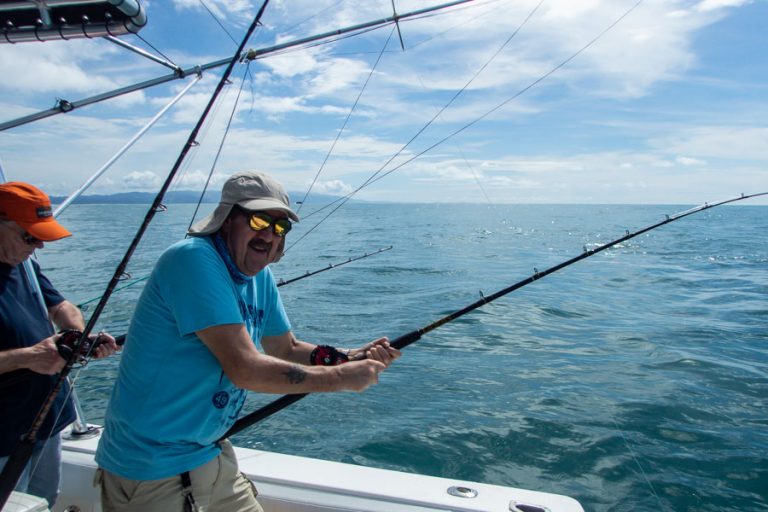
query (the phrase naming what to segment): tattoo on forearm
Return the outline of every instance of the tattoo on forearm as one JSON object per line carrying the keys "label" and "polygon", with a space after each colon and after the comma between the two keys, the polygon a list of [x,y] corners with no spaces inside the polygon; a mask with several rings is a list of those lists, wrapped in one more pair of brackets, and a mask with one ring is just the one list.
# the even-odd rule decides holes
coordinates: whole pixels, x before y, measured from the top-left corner
{"label": "tattoo on forearm", "polygon": [[285,373],[285,374],[291,384],[297,384],[301,383],[305,381],[307,375],[305,371],[301,367],[297,365],[292,365]]}

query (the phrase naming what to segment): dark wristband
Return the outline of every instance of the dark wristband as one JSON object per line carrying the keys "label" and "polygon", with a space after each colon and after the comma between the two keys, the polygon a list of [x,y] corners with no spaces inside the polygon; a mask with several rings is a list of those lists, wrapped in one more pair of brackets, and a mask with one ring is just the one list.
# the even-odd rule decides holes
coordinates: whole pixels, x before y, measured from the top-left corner
{"label": "dark wristband", "polygon": [[344,353],[329,345],[317,345],[312,351],[310,355],[310,364],[312,365],[333,366],[345,363],[349,361],[349,357]]}

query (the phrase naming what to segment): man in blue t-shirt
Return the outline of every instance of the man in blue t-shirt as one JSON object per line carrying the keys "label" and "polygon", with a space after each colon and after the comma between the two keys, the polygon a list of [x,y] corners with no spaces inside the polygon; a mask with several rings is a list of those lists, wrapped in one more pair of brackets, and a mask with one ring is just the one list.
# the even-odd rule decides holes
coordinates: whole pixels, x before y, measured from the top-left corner
{"label": "man in blue t-shirt", "polygon": [[[66,361],[59,355],[56,343],[62,335],[54,333],[53,323],[60,329],[84,330],[84,321],[80,310],[61,295],[40,270],[36,262],[29,259],[33,252],[44,247],[44,243],[70,236],[69,232],[53,218],[49,197],[34,186],[20,182],[0,183],[0,419],[0,471],[4,468],[23,435],[29,432],[35,418],[52,390]],[[66,382],[55,399],[37,434],[32,456],[15,486],[16,490],[46,498],[51,509],[58,494],[60,474],[60,431],[76,419],[75,411]],[[117,349],[113,338],[105,334],[103,343],[96,351],[96,357],[105,357]]]}
{"label": "man in blue t-shirt", "polygon": [[281,258],[291,221],[299,221],[282,186],[268,175],[257,172],[245,172],[232,175],[223,186],[221,201],[213,213],[190,228],[191,237],[169,247],[159,259],[141,295],[129,328],[119,373],[106,414],[105,427],[95,458],[100,467],[95,478],[102,490],[102,506],[105,511],[177,511],[194,509],[193,503],[205,510],[230,511],[260,511],[254,487],[238,470],[232,447],[227,440],[219,441],[237,419],[248,391],[289,394],[350,390],[359,392],[378,381],[378,374],[401,354],[382,337],[360,348],[346,351],[299,341],[292,332],[269,265]]}

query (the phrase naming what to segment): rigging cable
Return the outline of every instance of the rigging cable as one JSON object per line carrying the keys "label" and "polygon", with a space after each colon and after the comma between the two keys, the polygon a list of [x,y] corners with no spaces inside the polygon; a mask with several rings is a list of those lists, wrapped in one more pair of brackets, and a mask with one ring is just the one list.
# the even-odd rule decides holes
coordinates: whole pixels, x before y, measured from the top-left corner
{"label": "rigging cable", "polygon": [[[768,195],[767,191],[728,199],[712,203],[706,203],[672,215],[667,215],[665,219],[631,233],[629,231],[623,236],[589,250],[585,250],[580,254],[552,267],[542,271],[535,270],[533,274],[527,278],[487,296],[481,295],[481,299],[465,307],[447,315],[434,322],[398,337],[389,343],[395,348],[401,349],[419,340],[423,335],[464,315],[516,290],[534,282],[548,275],[635,237],[667,224],[704,210],[718,206],[760,196]],[[237,420],[221,439],[229,437],[274,414],[308,395],[309,393],[284,395],[280,398]]]}
{"label": "rigging cable", "polygon": [[[171,63],[173,63],[173,61],[161,51],[156,47],[152,44],[145,38],[139,34],[138,33],[134,33],[134,35],[151,48],[158,54],[162,56],[165,60]],[[177,69],[179,69],[178,67],[177,65]]]}
{"label": "rigging cable", "polygon": [[[540,0],[538,4],[531,10],[527,16],[513,32],[496,51],[475,73],[424,126],[423,126],[394,154],[355,190],[340,199],[333,202],[311,213],[304,218],[309,217],[340,201],[341,202],[313,226],[287,248],[286,251],[294,246],[306,237],[346,203],[352,196],[370,184],[378,180],[377,176],[398,156],[404,152],[406,148],[432,125],[432,124],[472,83],[490,64],[529,21],[545,0]],[[380,177],[386,176],[403,165],[403,163]],[[412,159],[405,162],[409,163]]]}
{"label": "rigging cable", "polygon": [[209,185],[222,151],[231,127],[233,119],[237,111],[237,107],[246,81],[245,79],[249,72],[250,64],[249,60],[246,65],[242,80],[226,125],[224,133],[220,142],[209,173],[191,218],[187,231],[192,227]]}
{"label": "rigging cable", "polygon": [[[0,122],[0,131],[5,130],[48,117],[70,111],[94,103],[177,79],[182,78],[189,74],[226,65],[230,62],[230,58],[226,58],[184,69],[176,70],[172,74],[159,77],[80,100],[66,101],[66,109],[62,107],[63,101],[54,108],[24,116],[7,122]],[[392,24],[392,17],[340,29],[310,37],[279,44],[271,47],[247,51],[247,58],[251,58],[277,52],[286,48],[305,44],[309,41],[324,39],[340,34],[348,33],[366,27]],[[455,0],[451,2],[399,15],[396,19],[403,20],[408,18],[422,15],[426,13],[476,1],[477,0]]]}
{"label": "rigging cable", "polygon": [[285,28],[284,32],[287,33],[292,31],[298,27],[309,21],[330,10],[339,7],[332,3],[324,8],[308,16],[289,27]]}
{"label": "rigging cable", "polygon": [[645,0],[639,0],[604,30],[573,54],[561,62],[545,74],[538,78],[510,97],[495,106],[474,120],[444,137],[438,141],[392,169],[370,181],[365,187],[385,177],[416,159],[476,124],[523,94],[556,72],[582,53],[596,42],[641,4]]}
{"label": "rigging cable", "polygon": [[[264,0],[236,52],[232,57],[209,101],[183,147],[174,165],[160,190],[108,285],[106,290],[87,323],[75,347],[60,373],[55,385],[42,405],[29,430],[14,449],[0,474],[0,510],[4,507],[31,457],[37,440],[37,434],[49,412],[67,377],[80,355],[79,347],[88,340],[98,318],[115,288],[122,277],[129,261],[155,214],[163,209],[162,200],[191,147],[197,144],[195,140],[203,124],[227,81],[245,46],[258,25],[269,1]],[[89,359],[91,350],[83,356]]]}
{"label": "rigging cable", "polygon": [[[412,49],[422,45],[443,35],[459,27],[467,25],[480,18],[493,14],[498,15],[498,14],[495,10],[491,9],[488,11],[466,19],[462,19],[461,23],[458,23],[449,27],[442,31],[434,34],[427,38],[420,41],[409,48]],[[439,15],[437,14],[425,14],[421,16],[413,19],[425,19]],[[461,7],[458,7],[451,12],[456,12],[461,10],[465,10],[471,7],[473,8],[477,8],[477,6],[465,6]],[[491,0],[485,5],[506,1],[504,0]]]}
{"label": "rigging cable", "polygon": [[394,27],[385,42],[381,50],[364,83],[346,117],[333,142],[305,194],[301,201],[298,203],[297,214],[299,213],[306,200],[334,150],[351,117],[355,110],[373,75],[377,67],[380,62],[385,51],[388,46],[394,32]]}
{"label": "rigging cable", "polygon": [[[645,0],[639,0],[599,34],[570,56],[546,73],[529,84],[519,91],[495,106],[477,118],[439,140],[420,152],[389,170],[385,173],[373,178],[373,176],[362,185],[350,193],[309,214],[305,218],[332,206],[337,203],[342,202],[337,206],[303,236],[305,236],[334,213],[353,196],[362,189],[380,180],[420,157],[476,124],[526,92],[553,74],[591,46],[640,5]],[[374,175],[378,174],[383,168],[382,166]]]}
{"label": "rigging cable", "polygon": [[561,62],[549,71],[529,84],[519,91],[495,106],[474,120],[461,127],[392,169],[370,181],[365,187],[385,177],[447,141],[471,127],[503,107],[529,90],[556,72],[582,53],[596,42],[641,4],[645,0],[639,0],[605,29],[573,54]]}
{"label": "rigging cable", "polygon": [[238,44],[237,42],[223,24],[203,0],[199,0],[199,2],[214,20],[219,26],[227,35],[233,43]]}

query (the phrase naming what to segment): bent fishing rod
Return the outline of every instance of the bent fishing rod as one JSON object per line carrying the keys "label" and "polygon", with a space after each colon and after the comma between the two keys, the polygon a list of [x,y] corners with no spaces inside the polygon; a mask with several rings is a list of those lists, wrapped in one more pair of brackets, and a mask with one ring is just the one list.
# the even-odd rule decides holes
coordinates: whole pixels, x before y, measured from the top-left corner
{"label": "bent fishing rod", "polygon": [[[667,215],[664,220],[648,226],[632,233],[628,231],[621,237],[589,250],[585,249],[582,253],[563,262],[541,271],[536,270],[532,275],[514,284],[484,297],[467,306],[445,316],[434,322],[405,334],[389,342],[393,348],[401,349],[419,340],[423,335],[444,325],[493,301],[555,272],[626,241],[645,233],[698,212],[726,204],[761,196],[768,195],[768,192],[744,195],[712,203],[705,203],[701,205],[672,215]],[[308,393],[286,395],[237,420],[220,440],[232,436],[270,416],[305,397]]]}
{"label": "bent fishing rod", "polygon": [[[79,348],[88,342],[89,336],[113,291],[125,273],[128,263],[155,214],[165,210],[162,200],[191,148],[197,145],[197,136],[221,92],[228,81],[234,67],[243,53],[245,46],[259,24],[270,0],[264,0],[259,10],[247,30],[236,52],[230,60],[206,106],[184,145],[174,165],[158,193],[123,258],[117,267],[105,291],[82,332],[74,350],[72,350],[52,389],[36,415],[29,430],[24,434],[7,461],[0,475],[0,511],[4,507],[30,459],[37,441],[37,435],[57,396],[62,389],[67,377],[81,354]],[[85,357],[90,357],[91,347]]]}

